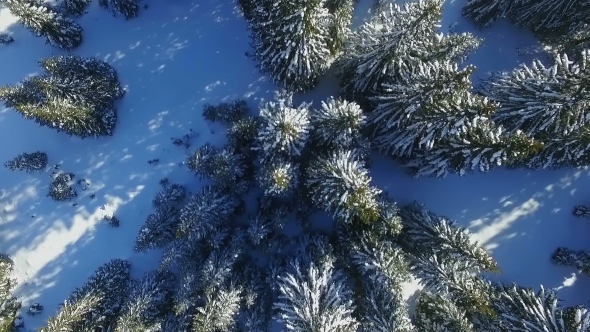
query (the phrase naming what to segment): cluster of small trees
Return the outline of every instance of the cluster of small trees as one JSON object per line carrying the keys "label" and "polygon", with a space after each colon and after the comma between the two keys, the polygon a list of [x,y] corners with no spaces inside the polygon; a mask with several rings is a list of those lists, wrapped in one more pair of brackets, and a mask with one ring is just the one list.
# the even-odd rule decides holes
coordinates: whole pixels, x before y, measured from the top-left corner
{"label": "cluster of small trees", "polygon": [[[468,232],[445,217],[438,216],[416,203],[401,207],[373,185],[365,165],[369,158],[363,133],[366,120],[357,104],[339,99],[328,99],[315,108],[308,104],[294,105],[288,95],[278,95],[276,100],[261,104],[259,116],[250,116],[242,101],[206,107],[204,116],[226,124],[229,143],[221,148],[207,145],[197,148],[187,159],[187,168],[211,182],[191,196],[182,185],[161,181],[162,187],[152,201],[154,211],[139,232],[134,248],[138,253],[160,248],[164,251],[159,268],[137,280],[129,279],[129,263],[115,260],[101,267],[83,287],[76,290],[41,331],[50,332],[68,330],[229,332],[234,331],[268,331],[273,320],[282,324],[285,331],[444,331],[453,332],[498,331],[587,331],[590,327],[590,314],[582,307],[562,307],[555,291],[542,289],[538,292],[515,285],[497,284],[483,277],[482,273],[499,273],[500,268],[487,251],[472,242]],[[403,286],[413,275],[423,285],[413,314],[402,294]],[[310,218],[319,209],[334,215],[334,231],[329,235],[317,230]],[[285,224],[298,221],[302,230],[297,236],[286,231]],[[257,205],[248,208],[245,199],[257,196]]]}
{"label": "cluster of small trees", "polygon": [[15,284],[11,277],[12,263],[4,255],[0,254],[0,332],[11,332],[15,327],[15,322],[17,318],[17,313],[21,306],[20,302],[12,295]]}
{"label": "cluster of small trees", "polygon": [[[578,42],[576,48],[559,49],[552,64],[546,67],[537,59],[530,65],[522,65],[510,72],[497,73],[486,79],[480,88],[474,89],[470,80],[476,68],[472,65],[460,65],[482,42],[470,33],[439,33],[443,0],[423,0],[397,5],[385,2],[377,15],[354,31],[349,29],[353,1],[334,1],[304,0],[269,3],[242,0],[241,4],[250,27],[255,55],[263,72],[267,73],[281,86],[292,91],[304,91],[314,87],[320,77],[333,65],[341,81],[341,96],[362,106],[367,117],[367,128],[374,148],[401,161],[414,176],[445,176],[451,173],[465,174],[474,170],[485,171],[498,166],[539,169],[590,165],[587,143],[586,110],[590,99],[585,94],[585,82],[589,79],[587,51]],[[539,16],[532,18],[536,25],[545,24],[549,27],[559,24],[570,26],[580,21],[571,16],[566,19],[558,9],[567,5],[564,0],[554,8],[547,1],[523,6],[520,10],[542,7],[554,13],[550,22],[540,21]],[[472,1],[466,6],[488,6],[480,13],[496,10],[511,3],[504,1]],[[572,6],[568,10],[578,10]]]}

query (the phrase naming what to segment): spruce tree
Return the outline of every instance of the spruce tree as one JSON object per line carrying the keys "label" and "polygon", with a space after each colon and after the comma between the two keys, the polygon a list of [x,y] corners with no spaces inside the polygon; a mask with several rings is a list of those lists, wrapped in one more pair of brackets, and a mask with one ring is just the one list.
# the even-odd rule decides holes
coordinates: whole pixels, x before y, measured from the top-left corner
{"label": "spruce tree", "polygon": [[[410,270],[420,280],[426,291],[441,295],[447,300],[455,304],[478,330],[484,327],[489,328],[488,324],[496,324],[497,313],[494,308],[495,293],[491,284],[480,276],[482,272],[499,272],[499,267],[487,251],[471,241],[469,233],[465,230],[446,218],[434,214],[418,204],[414,203],[402,208],[401,213],[404,227],[399,242],[401,246],[409,255]],[[435,310],[455,310],[440,303]],[[433,316],[432,319],[442,319],[442,317]]]}
{"label": "spruce tree", "polygon": [[123,96],[124,92],[119,83],[115,70],[105,62],[91,58],[86,58],[75,56],[57,56],[40,61],[40,65],[46,73],[26,79],[19,86],[7,86],[0,88],[0,98],[5,102],[6,106],[14,108],[27,119],[33,119],[41,125],[84,138],[90,136],[112,135],[117,119],[114,103]]}
{"label": "spruce tree", "polygon": [[215,185],[227,188],[233,188],[239,193],[246,189],[244,188],[239,188],[246,169],[244,163],[244,159],[242,155],[231,150],[231,148],[218,149],[206,144],[194,152],[187,160],[187,164],[189,169],[197,174],[202,178],[208,178],[212,180]]}
{"label": "spruce tree", "polygon": [[294,193],[294,191],[297,187],[299,182],[299,166],[287,160],[281,158],[277,158],[262,164],[257,177],[260,187],[264,190],[264,194],[268,196],[284,197]]}
{"label": "spruce tree", "polygon": [[331,25],[330,15],[325,5],[325,0],[279,0],[274,2],[267,15],[258,17],[252,25],[254,45],[254,54],[258,61],[262,71],[269,74],[274,82],[281,87],[294,91],[303,91],[311,89],[317,84],[318,80],[327,70],[332,60],[332,56],[330,51]]}
{"label": "spruce tree", "polygon": [[518,1],[506,0],[468,0],[462,10],[462,15],[475,21],[477,27],[480,28],[487,27],[499,19],[505,18],[510,11],[512,7],[519,3]]}
{"label": "spruce tree", "polygon": [[391,78],[396,79],[400,65],[414,66],[422,62],[452,60],[461,60],[470,52],[478,47],[480,40],[469,34],[458,35],[454,34],[446,35],[438,34],[437,30],[440,25],[442,0],[421,0],[417,2],[406,3],[402,6],[391,4],[381,15],[366,23],[354,32],[346,44],[344,53],[338,63],[342,80],[342,86],[345,97],[356,101],[374,93],[386,79]]}
{"label": "spruce tree", "polygon": [[415,324],[420,331],[443,332],[478,332],[474,325],[470,320],[466,312],[450,300],[438,294],[427,291],[422,291],[418,298],[414,318]]}
{"label": "spruce tree", "polygon": [[129,19],[137,17],[139,12],[139,0],[99,0],[99,4],[102,8],[110,10],[115,17],[118,14],[124,15],[125,19]]}
{"label": "spruce tree", "polygon": [[214,292],[206,295],[204,300],[205,304],[198,307],[196,313],[193,318],[193,323],[192,332],[232,332],[235,325],[235,321],[240,305],[242,289],[231,282],[228,283],[219,288]]}
{"label": "spruce tree", "polygon": [[38,36],[45,37],[48,44],[68,51],[77,48],[82,42],[82,27],[69,18],[66,18],[41,2],[33,0],[7,0],[3,2],[13,15],[19,18],[22,24]]}
{"label": "spruce tree", "polygon": [[352,32],[350,26],[352,22],[354,7],[354,0],[325,0],[325,5],[328,9],[330,16],[329,32],[330,36],[328,44],[332,55],[336,56],[343,48],[347,39],[349,38]]}
{"label": "spruce tree", "polygon": [[482,92],[492,100],[500,103],[495,119],[510,131],[520,130],[529,136],[540,139],[560,137],[577,131],[590,122],[590,96],[587,88],[590,83],[590,51],[585,51],[579,61],[573,62],[565,54],[555,58],[554,64],[547,67],[539,60],[534,60],[530,67],[524,64],[511,72],[497,73],[482,83]]}
{"label": "spruce tree", "polygon": [[332,214],[338,221],[349,222],[356,218],[365,222],[375,221],[379,215],[379,208],[376,196],[382,191],[371,185],[371,179],[363,162],[358,157],[354,150],[332,151],[328,156],[320,156],[312,160],[307,170],[306,185],[310,193],[313,204]]}

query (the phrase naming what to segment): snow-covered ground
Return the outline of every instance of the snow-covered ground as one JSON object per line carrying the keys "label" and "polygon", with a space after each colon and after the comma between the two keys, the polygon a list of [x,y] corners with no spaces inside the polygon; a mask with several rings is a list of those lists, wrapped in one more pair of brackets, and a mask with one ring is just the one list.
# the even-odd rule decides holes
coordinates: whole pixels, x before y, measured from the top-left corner
{"label": "snow-covered ground", "polygon": [[[173,145],[171,138],[184,136],[191,129],[198,134],[192,141],[193,147],[209,142],[218,142],[224,133],[202,121],[201,112],[204,104],[245,97],[253,108],[263,99],[271,99],[274,86],[256,70],[254,62],[245,55],[250,48],[246,25],[233,0],[147,1],[138,18],[127,21],[91,4],[88,14],[77,21],[84,27],[84,43],[73,54],[101,58],[114,66],[127,93],[118,105],[120,121],[113,137],[81,140],[40,127],[9,109],[0,109],[0,161],[5,161],[23,152],[45,151],[51,164],[44,173],[31,175],[0,168],[0,253],[7,253],[16,263],[15,275],[20,280],[17,292],[25,308],[37,301],[46,307],[42,314],[25,320],[28,328],[40,326],[74,288],[82,285],[98,266],[114,258],[130,259],[134,277],[156,266],[157,254],[133,254],[132,246],[138,230],[151,210],[150,202],[161,178],[187,184],[192,191],[198,189],[198,181],[182,165],[188,150]],[[574,274],[574,270],[554,266],[548,258],[557,246],[589,250],[590,222],[574,218],[570,213],[574,205],[590,201],[590,171],[572,170],[548,171],[496,170],[487,174],[475,174],[437,179],[412,179],[390,161],[380,158],[374,162],[373,175],[376,185],[390,192],[401,204],[416,200],[470,228],[476,239],[488,247],[505,271],[499,278],[529,286],[563,287],[560,294],[567,304],[589,302],[589,277]],[[38,71],[37,60],[61,52],[23,29],[5,9],[0,9],[0,29],[10,32],[16,40],[12,45],[0,46],[0,84],[16,84],[23,78]],[[531,57],[519,57],[515,48],[534,45],[531,35],[500,21],[492,28],[478,34],[486,39],[482,48],[468,60],[478,66],[480,77],[491,71],[508,70]],[[87,189],[77,186],[79,196],[70,202],[56,203],[46,196],[55,164],[63,171],[71,172],[90,183]],[[456,31],[470,31],[472,27],[459,17],[463,1],[450,1],[445,8],[443,29],[457,21]],[[336,79],[327,76],[315,91],[297,97],[296,101],[319,101],[337,92]],[[99,222],[102,217],[113,213],[122,221],[118,229]],[[372,1],[364,0],[354,21],[360,23]],[[160,159],[157,165],[148,164],[152,159]]]}

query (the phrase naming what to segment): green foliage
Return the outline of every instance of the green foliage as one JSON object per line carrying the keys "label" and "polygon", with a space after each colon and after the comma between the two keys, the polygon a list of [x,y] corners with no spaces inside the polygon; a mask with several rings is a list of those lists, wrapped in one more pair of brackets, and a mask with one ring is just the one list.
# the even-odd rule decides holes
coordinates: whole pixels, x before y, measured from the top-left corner
{"label": "green foliage", "polygon": [[0,99],[4,101],[7,106],[15,109],[27,119],[33,119],[41,125],[84,138],[90,136],[112,135],[117,119],[114,103],[124,95],[124,91],[120,86],[115,70],[105,62],[91,58],[86,58],[75,56],[57,56],[40,61],[40,65],[46,73],[28,78],[17,86],[7,86],[0,88]]}
{"label": "green foliage", "polygon": [[270,75],[273,81],[280,86],[294,92],[305,91],[310,89],[317,85],[319,79],[327,70],[332,59],[330,47],[332,22],[331,17],[324,0],[277,0],[268,8],[263,8],[269,12],[256,16],[251,25],[254,50],[254,54],[262,71]]}
{"label": "green foliage", "polygon": [[46,43],[59,48],[69,51],[78,47],[82,42],[82,27],[70,19],[64,17],[49,6],[42,2],[34,0],[7,0],[3,2],[13,15],[19,18],[21,23],[35,34],[46,38]]}

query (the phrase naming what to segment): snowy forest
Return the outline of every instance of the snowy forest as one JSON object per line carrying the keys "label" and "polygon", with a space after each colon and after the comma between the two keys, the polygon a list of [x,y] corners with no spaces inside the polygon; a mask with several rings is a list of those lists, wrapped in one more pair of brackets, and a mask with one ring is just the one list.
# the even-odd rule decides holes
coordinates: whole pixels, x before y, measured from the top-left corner
{"label": "snowy forest", "polygon": [[[192,148],[182,166],[206,184],[198,189],[163,178],[132,247],[135,252],[161,251],[159,264],[140,278],[131,278],[129,261],[116,259],[100,266],[86,283],[77,287],[38,332],[259,332],[268,331],[311,332],[575,332],[590,332],[590,308],[587,303],[564,307],[557,290],[540,286],[535,289],[512,283],[499,283],[489,276],[503,273],[501,267],[487,250],[471,239],[470,232],[446,216],[436,214],[420,202],[400,205],[372,180],[371,169],[376,153],[394,159],[412,176],[441,178],[454,174],[467,177],[496,168],[539,170],[590,167],[590,2],[579,0],[468,0],[461,13],[477,29],[485,29],[501,20],[532,32],[541,44],[535,49],[524,50],[539,57],[510,71],[493,73],[474,86],[475,67],[468,59],[483,41],[472,33],[441,32],[442,0],[374,1],[373,16],[355,30],[351,25],[356,0],[236,0],[250,33],[251,57],[276,86],[274,97],[255,106],[243,98],[205,105],[201,111],[204,121],[223,127],[224,145],[209,143]],[[118,104],[126,97],[125,85],[109,62],[68,53],[38,60],[39,72],[0,89],[0,99],[9,108],[40,126],[87,140],[126,134],[117,130]],[[20,19],[19,23],[56,49],[70,52],[82,44],[84,31],[75,20],[86,12],[89,0],[66,0],[54,6],[37,0],[3,0],[1,4]],[[11,259],[0,255],[0,332],[25,331],[19,299],[12,294]],[[590,276],[590,253],[560,246],[548,260]],[[335,72],[340,84],[338,97],[296,103],[294,95],[311,91],[330,70]],[[6,169],[35,174],[48,166],[48,155],[42,151],[27,151],[5,162]],[[47,196],[56,201],[68,201],[77,196],[75,175],[61,170],[54,172]],[[139,16],[142,5],[138,0],[100,0],[99,6],[127,20]],[[404,284],[416,279],[422,288],[414,299],[403,296]],[[590,206],[563,207],[579,218],[590,218]],[[24,309],[31,316],[43,310],[43,302]],[[106,220],[113,228],[120,224],[114,215]],[[11,47],[11,36],[3,36],[4,47]]]}

